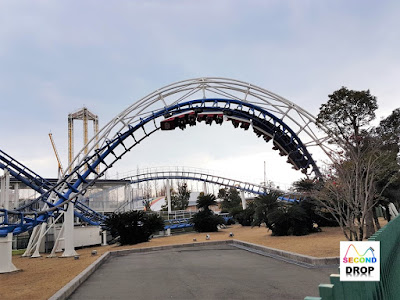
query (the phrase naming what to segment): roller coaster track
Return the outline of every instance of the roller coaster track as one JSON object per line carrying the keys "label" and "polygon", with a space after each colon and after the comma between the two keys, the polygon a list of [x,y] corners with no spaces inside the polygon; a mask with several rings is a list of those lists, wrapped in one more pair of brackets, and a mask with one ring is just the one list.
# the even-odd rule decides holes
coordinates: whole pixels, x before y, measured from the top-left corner
{"label": "roller coaster track", "polygon": [[134,184],[148,181],[168,179],[179,180],[188,180],[199,181],[217,185],[227,187],[231,187],[249,193],[259,195],[265,194],[266,187],[262,185],[255,184],[227,178],[216,175],[211,174],[205,170],[197,169],[193,169],[185,167],[172,167],[170,168],[165,168],[161,170],[150,170],[149,172],[143,171],[137,174],[123,178],[123,180],[129,180],[131,184]]}
{"label": "roller coaster track", "polygon": [[[43,195],[48,195],[49,191],[54,185],[18,161],[14,158],[5,153],[4,151],[0,150],[0,168],[4,170],[8,170],[13,177],[19,180],[37,192]],[[88,223],[92,225],[98,225],[102,224],[105,220],[105,216],[93,210],[79,201],[75,200],[75,207],[74,215],[79,218],[83,221]],[[33,206],[32,202],[27,205],[20,206],[17,210],[22,212],[29,208],[32,212],[36,210]],[[45,204],[51,207],[53,203],[50,203],[44,200]]]}
{"label": "roller coaster track", "polygon": [[[64,176],[58,183],[34,201],[48,204],[48,208],[37,211],[22,212],[17,210],[0,210],[0,236],[5,236],[11,232],[15,235],[26,231],[47,220],[56,211],[62,209],[70,201],[76,201],[79,195],[84,195],[89,187],[128,152],[149,136],[161,129],[160,120],[168,118],[172,115],[194,111],[196,115],[205,112],[210,113],[216,111],[231,119],[235,127],[234,119],[247,119],[252,125],[253,129],[257,136],[262,136],[266,141],[273,140],[275,150],[279,150],[280,154],[288,156],[288,161],[306,173],[312,173],[316,176],[320,176],[319,169],[307,148],[315,146],[320,147],[328,157],[330,150],[325,142],[329,139],[329,133],[326,129],[322,136],[315,124],[315,117],[297,105],[271,92],[256,86],[236,80],[220,78],[200,78],[175,83],[157,90],[136,102],[117,116],[99,131],[81,150],[67,169],[72,171]],[[101,172],[96,172],[97,166],[101,166]],[[186,124],[179,127],[184,130]]]}
{"label": "roller coaster track", "polygon": [[[142,182],[160,180],[187,180],[198,181],[216,185],[231,188],[235,188],[241,191],[257,195],[261,195],[266,193],[268,189],[265,186],[242,181],[231,179],[210,173],[210,171],[206,170],[184,167],[166,167],[162,168],[156,168],[141,170],[136,174],[122,178],[122,180],[129,180],[131,184],[137,184]],[[116,211],[119,211],[131,202],[129,199],[117,207]]]}

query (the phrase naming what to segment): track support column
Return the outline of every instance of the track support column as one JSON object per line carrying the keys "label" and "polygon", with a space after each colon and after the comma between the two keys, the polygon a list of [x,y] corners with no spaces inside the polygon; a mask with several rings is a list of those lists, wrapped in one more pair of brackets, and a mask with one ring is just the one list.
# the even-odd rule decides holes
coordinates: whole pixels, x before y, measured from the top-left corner
{"label": "track support column", "polygon": [[203,189],[204,195],[207,195],[208,193],[207,184],[205,180],[203,183]]}
{"label": "track support column", "polygon": [[1,183],[0,187],[1,191],[0,197],[1,199],[0,203],[0,207],[5,209],[8,210],[9,208],[9,200],[10,180],[10,174],[8,170],[4,170],[4,174],[5,175],[1,176]]}
{"label": "track support column", "polygon": [[35,250],[31,257],[34,258],[40,257],[41,256],[39,252],[40,246],[42,242],[42,240],[45,235],[46,227],[47,227],[47,223],[45,222],[40,225],[40,229],[37,241],[36,240],[36,245]]}
{"label": "track support column", "polygon": [[[0,273],[6,273],[13,272],[18,270],[12,262],[12,244],[13,234],[9,232],[6,237],[0,237]],[[1,193],[0,197],[1,197],[0,207],[1,207],[7,210],[9,209],[9,194],[10,178],[10,174],[8,170],[4,170],[4,176],[1,177]]]}
{"label": "track support column", "polygon": [[7,233],[9,234],[5,237],[0,237],[0,273],[6,273],[13,272],[18,270],[14,265],[12,262],[12,242],[13,234],[11,233]]}
{"label": "track support column", "polygon": [[57,257],[56,252],[62,252],[61,243],[61,241],[64,241],[64,236],[63,238],[64,230],[64,223],[63,225],[58,233],[57,237],[53,246],[51,253],[47,256],[48,258]]}
{"label": "track support column", "polygon": [[[168,178],[166,181],[166,195],[168,207],[168,220],[169,220],[171,212],[172,212],[171,195],[171,190],[169,180]],[[167,236],[170,236],[171,234],[171,228],[167,229]]]}
{"label": "track support column", "polygon": [[240,195],[242,202],[242,208],[245,209],[247,208],[247,203],[245,197],[244,191],[240,191]]}
{"label": "track support column", "polygon": [[74,205],[71,201],[68,203],[68,207],[66,213],[64,213],[64,243],[65,249],[64,247],[64,252],[61,257],[69,257],[78,255],[74,248]]}
{"label": "track support column", "polygon": [[29,239],[29,241],[26,249],[22,257],[27,257],[31,256],[35,242],[39,236],[40,226],[35,226],[33,229],[33,230]]}
{"label": "track support column", "polygon": [[166,194],[168,206],[168,214],[170,214],[172,210],[171,200],[171,196],[170,185],[168,178],[166,181]]}
{"label": "track support column", "polygon": [[14,201],[14,208],[15,208],[19,207],[19,185],[20,184],[16,183],[14,185],[14,196],[15,194]]}
{"label": "track support column", "polygon": [[[0,179],[0,208],[5,208],[5,193],[6,195],[5,186],[5,176],[1,176]],[[4,220],[0,220],[1,221],[3,221]]]}

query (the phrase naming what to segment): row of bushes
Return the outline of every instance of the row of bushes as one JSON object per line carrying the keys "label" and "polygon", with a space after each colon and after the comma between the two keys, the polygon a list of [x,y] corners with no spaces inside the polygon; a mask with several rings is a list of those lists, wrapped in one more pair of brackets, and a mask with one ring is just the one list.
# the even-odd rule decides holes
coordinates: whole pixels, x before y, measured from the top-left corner
{"label": "row of bushes", "polygon": [[[259,226],[264,225],[271,230],[273,235],[305,235],[319,230],[319,226],[337,226],[337,224],[329,214],[323,212],[309,200],[303,200],[299,202],[290,203],[282,201],[278,201],[279,194],[275,192],[257,197],[253,202],[249,203],[248,207],[244,210],[237,206],[230,208],[230,213],[234,219],[244,226]],[[148,241],[151,235],[156,232],[164,229],[164,222],[162,218],[156,214],[139,211],[132,211],[123,213],[116,213],[112,215],[107,219],[106,224],[113,236],[119,236],[121,245],[130,244],[134,244]],[[225,224],[224,219],[220,216],[215,214],[209,207],[217,204],[215,195],[210,194],[206,194],[201,193],[198,198],[197,203],[199,210],[193,217],[191,221],[194,225],[194,230],[201,232],[213,232],[218,231],[218,225]]]}
{"label": "row of bushes", "polygon": [[[105,225],[110,231],[114,238],[118,237],[121,245],[134,244],[148,241],[152,234],[156,232],[164,229],[164,222],[162,218],[156,214],[150,212],[138,211],[128,211],[130,212],[116,213],[112,214],[106,221]],[[210,194],[206,195],[200,194],[198,198],[197,205],[199,212],[194,215],[191,221],[194,225],[194,229],[199,232],[214,232],[218,230],[218,225],[226,223],[221,216],[216,215],[209,207],[216,204],[216,199],[214,195]]]}
{"label": "row of bushes", "polygon": [[319,227],[328,226],[339,226],[329,213],[323,211],[309,199],[302,200],[301,202],[295,202],[291,203],[282,201],[278,201],[279,194],[272,192],[258,197],[253,202],[249,203],[248,207],[244,210],[240,208],[236,208],[230,212],[234,218],[243,226],[260,226],[263,224],[272,231],[272,234],[280,236],[285,235],[305,235],[313,232],[320,231]]}

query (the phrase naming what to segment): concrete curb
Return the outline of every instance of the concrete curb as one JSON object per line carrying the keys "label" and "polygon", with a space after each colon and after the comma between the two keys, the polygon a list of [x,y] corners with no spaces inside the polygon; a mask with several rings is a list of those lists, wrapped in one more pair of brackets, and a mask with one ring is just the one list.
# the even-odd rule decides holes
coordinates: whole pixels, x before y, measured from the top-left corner
{"label": "concrete curb", "polygon": [[111,255],[109,254],[112,252],[105,252],[105,253],[83,271],[77,276],[68,283],[51,297],[50,296],[49,300],[63,300],[68,298],[82,283],[102,265],[105,261],[109,259]]}
{"label": "concrete curb", "polygon": [[201,242],[197,242],[185,244],[168,245],[164,246],[152,247],[143,248],[131,249],[119,250],[113,251],[110,253],[112,257],[120,256],[135,253],[145,253],[157,251],[176,249],[182,248],[193,247],[203,246],[210,245],[216,245],[231,244],[235,242],[232,240],[225,240],[223,241],[217,241]]}
{"label": "concrete curb", "polygon": [[275,249],[232,239],[232,240],[217,241],[201,242],[153,247],[134,249],[117,250],[115,251],[105,253],[66,285],[54,294],[49,300],[65,300],[92,274],[106,261],[110,258],[136,253],[145,253],[183,248],[216,245],[232,245],[238,248],[266,256],[286,261],[290,263],[295,263],[307,267],[319,267],[337,265],[339,264],[339,257],[316,258],[310,256],[302,255],[291,252]]}
{"label": "concrete curb", "polygon": [[295,263],[309,267],[321,267],[326,266],[339,265],[340,260],[339,257],[325,257],[321,258],[304,255],[299,254],[291,252],[267,247],[241,241],[233,240],[233,245],[239,248],[260,254],[271,257],[279,259],[286,261],[290,263]]}

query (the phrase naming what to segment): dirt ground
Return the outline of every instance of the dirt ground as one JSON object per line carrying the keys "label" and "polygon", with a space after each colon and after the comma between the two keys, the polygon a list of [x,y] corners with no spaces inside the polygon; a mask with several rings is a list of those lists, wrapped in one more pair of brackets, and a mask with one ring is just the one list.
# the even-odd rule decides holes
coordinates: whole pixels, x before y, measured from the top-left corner
{"label": "dirt ground", "polygon": [[[96,260],[99,256],[107,251],[119,250],[131,248],[141,248],[177,244],[193,243],[193,238],[196,238],[198,242],[205,242],[206,233],[186,233],[164,237],[155,238],[148,242],[130,246],[100,246],[77,250],[80,257],[79,261],[72,258],[46,258],[44,253],[41,258],[23,258],[19,256],[13,256],[13,264],[22,271],[6,274],[0,274],[0,299],[47,299],[51,296]],[[339,242],[345,239],[340,228],[323,228],[322,232],[312,234],[305,236],[293,236],[277,237],[271,236],[271,232],[264,227],[243,227],[240,225],[233,225],[214,233],[210,233],[211,241],[225,240],[230,239],[229,234],[231,231],[234,235],[234,239],[261,245],[269,247],[317,257],[326,257],[339,256]],[[92,256],[91,254],[92,250],[97,250],[98,256]]]}

